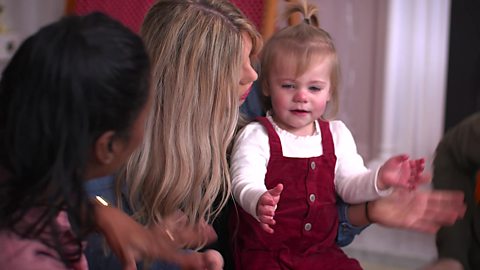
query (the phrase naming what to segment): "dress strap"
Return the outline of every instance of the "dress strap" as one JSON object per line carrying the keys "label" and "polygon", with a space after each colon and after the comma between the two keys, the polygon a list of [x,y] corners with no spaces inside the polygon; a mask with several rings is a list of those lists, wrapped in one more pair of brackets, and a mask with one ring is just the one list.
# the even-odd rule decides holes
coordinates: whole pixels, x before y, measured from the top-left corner
{"label": "dress strap", "polygon": [[334,154],[334,145],[332,135],[330,130],[330,126],[328,121],[320,120],[321,119],[318,120],[319,124],[321,133],[322,141],[322,146],[324,154]]}
{"label": "dress strap", "polygon": [[280,139],[271,122],[265,117],[257,117],[256,119],[260,124],[266,128],[269,139],[270,153],[271,156],[283,156],[283,153]]}

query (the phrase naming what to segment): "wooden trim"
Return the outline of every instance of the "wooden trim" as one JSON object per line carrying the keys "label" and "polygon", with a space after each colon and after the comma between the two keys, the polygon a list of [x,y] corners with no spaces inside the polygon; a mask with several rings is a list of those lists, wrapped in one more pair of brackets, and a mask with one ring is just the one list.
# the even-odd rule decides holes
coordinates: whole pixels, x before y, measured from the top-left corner
{"label": "wooden trim", "polygon": [[65,0],[65,15],[70,15],[74,14],[75,10],[75,8],[76,0]]}
{"label": "wooden trim", "polygon": [[277,12],[278,4],[278,0],[264,0],[264,12],[262,22],[261,33],[264,39],[265,40],[266,40],[275,32],[276,24]]}

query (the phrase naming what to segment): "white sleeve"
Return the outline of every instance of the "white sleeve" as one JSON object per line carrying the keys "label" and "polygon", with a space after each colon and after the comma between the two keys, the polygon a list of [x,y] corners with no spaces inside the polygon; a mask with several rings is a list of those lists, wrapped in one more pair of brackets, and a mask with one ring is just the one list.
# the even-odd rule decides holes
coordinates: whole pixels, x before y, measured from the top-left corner
{"label": "white sleeve", "polygon": [[232,181],[232,188],[234,197],[237,203],[247,212],[257,219],[256,210],[257,204],[260,197],[267,189],[265,185],[265,177],[268,163],[270,156],[270,152],[268,136],[264,127],[257,122],[253,122],[242,129],[236,137],[233,147],[231,157],[231,166],[230,170]]}
{"label": "white sleeve", "polygon": [[346,203],[359,203],[376,199],[382,196],[385,196],[391,193],[391,190],[380,191],[376,186],[378,170],[371,170],[365,167],[363,159],[358,153],[354,139],[351,133],[342,121],[331,121],[331,128],[335,146],[335,152],[337,160],[335,175],[335,187],[338,194]]}

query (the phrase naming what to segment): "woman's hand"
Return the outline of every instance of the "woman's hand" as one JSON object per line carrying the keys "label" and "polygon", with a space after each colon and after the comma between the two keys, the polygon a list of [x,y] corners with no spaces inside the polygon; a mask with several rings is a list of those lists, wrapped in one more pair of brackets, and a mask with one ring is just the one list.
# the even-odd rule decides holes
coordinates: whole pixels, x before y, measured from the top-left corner
{"label": "woman's hand", "polygon": [[464,196],[463,192],[457,191],[446,191],[438,190],[420,191],[422,190],[411,191],[400,189],[395,191],[392,195],[373,201],[368,204],[368,211],[371,221],[389,227],[411,229],[422,232],[435,233],[443,226],[452,225],[457,219],[462,218],[466,210],[466,206],[464,203]]}
{"label": "woman's hand", "polygon": [[216,236],[212,228],[206,225],[196,226],[184,226],[184,224],[176,224],[175,228],[169,225],[173,220],[177,220],[179,216],[173,216],[165,219],[164,224],[155,225],[147,228],[139,224],[122,211],[116,208],[95,204],[95,219],[99,230],[105,237],[111,249],[121,261],[125,270],[136,269],[136,261],[147,259],[159,259],[179,265],[182,269],[203,270],[208,269],[210,257],[202,253],[194,252],[186,252],[180,249],[184,243],[184,239],[192,239],[198,242],[203,241],[210,242],[214,240]]}
{"label": "woman's hand", "polygon": [[166,232],[171,240],[175,243],[178,248],[191,248],[193,249],[202,247],[215,241],[217,237],[214,229],[203,220],[194,225],[189,224],[188,219],[182,211],[178,211],[173,214],[163,219],[161,223],[152,227],[152,230],[157,230],[161,234]]}

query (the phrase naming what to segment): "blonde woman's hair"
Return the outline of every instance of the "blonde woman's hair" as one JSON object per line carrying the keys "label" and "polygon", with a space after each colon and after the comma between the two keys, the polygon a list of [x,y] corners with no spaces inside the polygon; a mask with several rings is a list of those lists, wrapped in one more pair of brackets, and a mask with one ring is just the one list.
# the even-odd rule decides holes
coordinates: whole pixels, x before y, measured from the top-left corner
{"label": "blonde woman's hair", "polygon": [[[263,93],[268,93],[270,88],[269,83],[269,76],[273,66],[280,59],[294,60],[296,63],[296,71],[297,75],[303,74],[313,61],[318,61],[319,57],[324,58],[328,58],[331,68],[330,79],[330,100],[327,106],[327,112],[321,117],[325,119],[334,117],[338,111],[338,89],[340,77],[340,72],[339,63],[336,50],[332,39],[328,32],[320,28],[318,18],[316,14],[317,10],[315,6],[304,1],[294,1],[288,4],[285,16],[287,19],[295,14],[301,13],[302,19],[298,25],[289,26],[279,31],[272,36],[265,45],[262,51],[260,60],[261,66],[259,78]],[[266,110],[270,110],[272,107],[270,98],[265,96],[264,103]]]}
{"label": "blonde woman's hair", "polygon": [[253,43],[253,55],[259,48],[262,39],[254,27],[236,7],[226,0],[160,0],[153,5],[146,15],[141,29],[141,33],[152,61],[153,108],[147,123],[144,143],[133,155],[121,175],[117,184],[128,190],[128,200],[134,211],[134,216],[144,224],[153,224],[179,209],[185,213],[192,224],[204,219],[211,222],[225,204],[230,194],[230,179],[227,158],[227,149],[232,139],[239,114],[239,98],[238,93],[241,71],[243,42],[242,33],[248,33]]}

